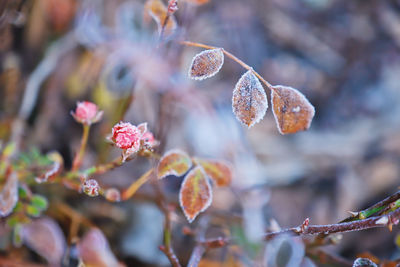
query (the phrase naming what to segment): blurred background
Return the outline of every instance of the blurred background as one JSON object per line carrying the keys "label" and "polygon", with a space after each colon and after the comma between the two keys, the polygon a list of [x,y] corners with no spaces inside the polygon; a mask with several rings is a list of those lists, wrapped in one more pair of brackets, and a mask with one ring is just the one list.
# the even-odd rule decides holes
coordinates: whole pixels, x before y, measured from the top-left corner
{"label": "blurred background", "polygon": [[[233,164],[235,172],[232,187],[214,190],[212,207],[202,217],[209,218],[209,236],[234,235],[239,239],[239,246],[219,248],[206,253],[202,266],[266,266],[272,252],[258,237],[267,229],[287,228],[299,225],[308,217],[312,224],[326,224],[338,222],[349,215],[348,211],[361,210],[397,191],[399,185],[400,159],[400,1],[358,0],[208,0],[182,0],[178,2],[179,10],[175,13],[176,29],[166,33],[164,42],[160,45],[158,28],[145,6],[145,1],[113,0],[0,0],[0,140],[12,140],[16,134],[15,120],[25,121],[26,125],[22,133],[24,150],[35,147],[43,153],[54,150],[61,152],[68,169],[80,140],[81,128],[70,115],[77,101],[88,100],[95,102],[105,113],[104,119],[93,127],[84,166],[107,162],[119,154],[118,150],[110,147],[105,140],[113,125],[121,119],[137,124],[148,121],[149,128],[161,142],[158,152],[162,153],[171,148],[179,148],[197,156],[225,159]],[[114,204],[99,198],[90,198],[57,185],[41,185],[34,188],[49,199],[50,207],[46,215],[54,218],[68,237],[68,220],[58,215],[55,203],[61,201],[86,217],[104,232],[116,257],[128,266],[168,266],[168,261],[157,247],[162,243],[163,215],[152,200],[152,186],[145,185],[130,201]],[[262,121],[250,129],[245,128],[235,118],[231,108],[232,92],[237,81],[245,71],[241,66],[227,58],[220,72],[212,78],[202,81],[189,80],[187,74],[192,58],[203,49],[181,46],[179,40],[188,40],[224,48],[251,66],[271,83],[292,86],[303,93],[315,107],[316,113],[310,129],[305,132],[284,136],[279,134],[270,107]],[[386,228],[343,234],[339,244],[325,248],[330,252],[352,261],[361,253],[369,252],[382,260],[398,259],[400,250],[395,243],[398,230],[395,226],[391,234]],[[154,164],[144,159],[138,159],[96,178],[103,185],[124,189]],[[186,264],[194,244],[193,238],[182,233],[182,227],[189,225],[178,207],[173,218],[173,244],[179,258]],[[171,177],[161,183],[171,203],[177,203],[181,178]],[[15,253],[36,262],[45,262],[24,247],[15,251],[4,243],[1,247],[3,254]],[[189,226],[195,228],[199,222]]]}

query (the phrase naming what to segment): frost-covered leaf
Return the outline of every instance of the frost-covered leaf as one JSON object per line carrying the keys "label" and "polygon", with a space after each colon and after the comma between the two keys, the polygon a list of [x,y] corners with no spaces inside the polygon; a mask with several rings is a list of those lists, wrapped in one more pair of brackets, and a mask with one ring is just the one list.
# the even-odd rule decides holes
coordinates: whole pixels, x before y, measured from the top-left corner
{"label": "frost-covered leaf", "polygon": [[201,166],[197,166],[188,173],[182,182],[179,194],[179,201],[182,209],[187,219],[190,223],[194,220],[199,213],[207,209],[210,205],[212,201],[212,188],[207,176],[205,172]]}
{"label": "frost-covered leaf", "polygon": [[16,173],[11,173],[8,177],[6,182],[0,193],[0,217],[4,217],[10,214],[16,205],[18,201],[18,178]]}
{"label": "frost-covered leaf", "polygon": [[365,258],[358,258],[354,261],[353,266],[354,267],[377,267],[377,264],[376,264],[369,259]]}
{"label": "frost-covered leaf", "polygon": [[97,228],[93,228],[81,239],[77,246],[79,257],[87,267],[88,266],[104,267],[113,266],[117,267],[121,266],[116,258],[110,248],[107,240],[103,233]]}
{"label": "frost-covered leaf", "polygon": [[49,265],[59,266],[61,262],[66,247],[66,243],[65,238],[61,229],[57,223],[53,220],[49,218],[42,218],[29,223],[31,224],[24,225],[21,231],[23,243],[25,244],[34,251],[41,256],[46,259]]}
{"label": "frost-covered leaf", "polygon": [[191,158],[184,152],[179,150],[174,149],[176,150],[171,150],[166,153],[160,160],[157,170],[157,175],[158,179],[160,179],[164,178],[169,175],[181,176],[187,172],[190,168],[192,166],[192,162]]}
{"label": "frost-covered leaf", "polygon": [[271,90],[271,99],[273,112],[277,125],[278,129],[281,134],[286,134],[295,133],[299,131],[307,130],[310,126],[315,113],[315,109],[312,105],[302,93],[295,89],[290,87],[284,86],[273,86],[273,90]]}
{"label": "frost-covered leaf", "polygon": [[[160,0],[147,0],[144,7],[145,9],[148,13],[156,22],[157,23],[159,32],[161,32],[162,27],[167,16],[167,10],[168,12],[166,5]],[[177,26],[176,20],[175,19],[173,15],[170,15],[166,25],[165,26],[164,33],[165,35],[169,35],[173,33]]]}
{"label": "frost-covered leaf", "polygon": [[241,123],[245,125],[249,128],[260,121],[264,116],[268,107],[268,102],[266,94],[260,82],[251,70],[244,73],[237,83],[233,92],[232,105],[233,111],[237,118]]}
{"label": "frost-covered leaf", "polygon": [[202,5],[207,3],[211,0],[183,0],[186,2],[197,5]]}
{"label": "frost-covered leaf", "polygon": [[198,54],[193,58],[188,74],[190,78],[197,80],[202,80],[213,76],[218,73],[222,66],[224,62],[224,56],[222,48],[212,49],[203,51]]}
{"label": "frost-covered leaf", "polygon": [[232,178],[233,175],[232,168],[231,164],[223,160],[204,159],[196,158],[195,161],[197,164],[201,165],[208,176],[213,180],[216,185],[221,187],[230,185]]}
{"label": "frost-covered leaf", "polygon": [[43,174],[40,175],[35,178],[36,183],[41,183],[45,182],[50,181],[55,177],[62,171],[63,165],[63,160],[62,155],[55,151],[48,154],[47,157],[52,163],[51,165],[47,167]]}

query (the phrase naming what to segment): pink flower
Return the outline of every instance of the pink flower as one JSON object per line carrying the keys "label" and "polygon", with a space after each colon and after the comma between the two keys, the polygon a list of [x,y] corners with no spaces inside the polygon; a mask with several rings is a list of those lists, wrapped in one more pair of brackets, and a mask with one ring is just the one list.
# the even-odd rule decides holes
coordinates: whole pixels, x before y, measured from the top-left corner
{"label": "pink flower", "polygon": [[97,105],[91,102],[85,101],[81,102],[77,102],[77,106],[75,112],[71,112],[71,114],[77,122],[84,124],[90,125],[90,124],[98,122],[101,118],[103,114],[103,111],[99,111]]}
{"label": "pink flower", "polygon": [[140,150],[140,141],[142,134],[142,132],[135,126],[130,123],[124,122],[120,122],[113,127],[112,132],[112,140],[118,148],[129,150],[130,153],[134,153]]}
{"label": "pink flower", "polygon": [[83,192],[92,197],[97,196],[99,195],[99,191],[100,187],[97,181],[93,179],[88,179],[90,180],[86,180],[82,185],[82,188]]}

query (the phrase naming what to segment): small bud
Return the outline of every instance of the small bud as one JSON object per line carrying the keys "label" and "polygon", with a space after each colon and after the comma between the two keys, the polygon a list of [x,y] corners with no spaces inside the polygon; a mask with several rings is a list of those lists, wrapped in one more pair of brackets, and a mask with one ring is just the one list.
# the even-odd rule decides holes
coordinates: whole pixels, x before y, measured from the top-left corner
{"label": "small bud", "polygon": [[82,188],[83,192],[92,197],[98,196],[99,194],[100,187],[97,181],[93,179],[88,179],[90,180],[87,180],[83,183]]}
{"label": "small bud", "polygon": [[169,0],[168,5],[168,13],[171,14],[175,13],[178,9],[178,0]]}
{"label": "small bud", "polygon": [[113,202],[119,202],[121,200],[120,191],[115,188],[110,188],[106,190],[104,195],[107,200]]}
{"label": "small bud", "polygon": [[91,102],[85,101],[81,102],[77,102],[77,106],[75,112],[72,111],[71,114],[77,122],[88,125],[98,122],[101,118],[103,114],[103,111],[99,111],[97,105]]}

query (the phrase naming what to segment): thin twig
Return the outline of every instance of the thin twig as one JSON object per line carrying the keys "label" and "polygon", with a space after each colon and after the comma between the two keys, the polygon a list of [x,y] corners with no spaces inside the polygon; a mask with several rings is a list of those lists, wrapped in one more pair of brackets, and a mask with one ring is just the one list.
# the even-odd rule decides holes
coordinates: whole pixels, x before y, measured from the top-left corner
{"label": "thin twig", "polygon": [[[261,81],[261,82],[265,84],[265,86],[272,90],[276,92],[275,88],[267,81],[257,72],[250,66],[241,60],[231,53],[227,51],[223,48],[221,48],[224,54],[236,62],[244,68],[253,72]],[[187,41],[181,41],[180,44],[187,46],[198,47],[208,49],[217,49],[220,47],[216,47],[208,45],[195,42]]]}
{"label": "thin twig", "polygon": [[85,152],[89,134],[90,129],[90,125],[84,124],[83,127],[83,132],[81,140],[80,147],[74,158],[72,167],[71,171],[73,171],[73,172],[78,170],[82,162],[83,157]]}
{"label": "thin twig", "polygon": [[140,187],[148,181],[153,173],[154,169],[152,168],[149,170],[138,179],[134,182],[125,190],[123,192],[121,195],[121,200],[125,201],[126,200],[133,196]]}

